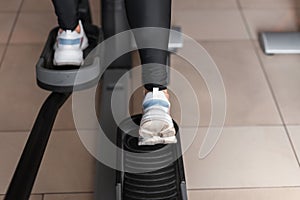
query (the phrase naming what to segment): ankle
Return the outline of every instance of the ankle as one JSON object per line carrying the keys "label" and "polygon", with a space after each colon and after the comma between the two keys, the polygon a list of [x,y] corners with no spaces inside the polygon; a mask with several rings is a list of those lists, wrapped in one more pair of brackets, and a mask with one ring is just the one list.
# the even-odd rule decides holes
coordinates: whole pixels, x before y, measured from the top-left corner
{"label": "ankle", "polygon": [[81,28],[79,24],[78,24],[76,28],[75,29],[76,32],[79,33],[81,32]]}
{"label": "ankle", "polygon": [[[78,33],[82,32],[81,31],[81,28],[79,24],[78,24],[76,28],[73,30],[76,31]],[[64,31],[61,27],[59,30],[59,33],[62,33]]]}
{"label": "ankle", "polygon": [[[168,91],[167,89],[163,90],[160,91],[164,92],[165,95],[168,100],[169,100],[169,96]],[[148,92],[152,92],[152,91],[145,89],[144,90],[144,94],[145,96]]]}
{"label": "ankle", "polygon": [[169,94],[167,89],[161,91],[165,92],[164,93],[167,99],[169,100]]}

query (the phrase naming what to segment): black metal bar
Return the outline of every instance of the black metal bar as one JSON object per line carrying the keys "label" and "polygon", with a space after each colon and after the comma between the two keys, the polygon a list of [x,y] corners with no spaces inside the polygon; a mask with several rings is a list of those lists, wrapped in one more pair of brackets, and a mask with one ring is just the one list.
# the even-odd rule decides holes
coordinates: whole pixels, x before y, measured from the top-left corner
{"label": "black metal bar", "polygon": [[[104,39],[106,39],[115,35],[119,33],[130,29],[128,23],[127,16],[125,8],[125,4],[124,0],[102,0],[101,3],[101,22],[103,31]],[[131,52],[121,56],[113,62],[110,66],[110,68],[127,68],[131,69],[132,63],[131,56]],[[127,40],[126,39],[127,44],[124,43],[124,39],[121,43],[116,40],[115,48],[117,49],[121,47],[123,47],[123,45],[131,45],[131,39],[129,36]]]}
{"label": "black metal bar", "polygon": [[116,34],[129,29],[129,26],[126,13],[124,0],[102,0],[101,3],[101,9],[102,7],[101,13],[102,17],[101,18],[102,22],[102,26],[104,34],[104,39],[106,39]]}
{"label": "black metal bar", "polygon": [[80,0],[79,3],[79,17],[82,21],[83,25],[84,26],[88,24],[92,24],[92,20],[91,13],[90,5],[88,0]]}
{"label": "black metal bar", "polygon": [[60,108],[66,101],[71,94],[72,93],[58,93],[52,92],[49,96],[44,103],[38,115],[28,139],[14,174],[6,194],[5,200],[25,200],[29,199],[42,159],[50,136],[55,119]]}
{"label": "black metal bar", "polygon": [[167,62],[166,63],[167,69],[166,67],[167,71],[167,85],[171,84],[170,83],[170,73],[171,59],[171,53],[169,51],[167,58]]}

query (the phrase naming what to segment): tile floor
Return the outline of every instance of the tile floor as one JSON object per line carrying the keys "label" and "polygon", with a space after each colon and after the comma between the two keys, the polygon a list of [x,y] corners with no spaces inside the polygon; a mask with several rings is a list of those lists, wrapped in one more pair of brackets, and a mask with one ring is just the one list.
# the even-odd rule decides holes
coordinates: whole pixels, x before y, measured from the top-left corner
{"label": "tile floor", "polygon": [[[198,75],[187,61],[177,56],[172,56],[172,66],[187,77],[196,92],[195,97],[199,103],[201,121],[195,139],[184,155],[189,196],[191,200],[205,199],[210,200],[263,200],[300,199],[300,170],[298,161],[300,157],[300,78],[299,55],[274,56],[270,57],[263,54],[257,42],[258,31],[298,31],[300,3],[296,0],[173,0],[173,23],[182,26],[184,33],[198,41],[207,51],[217,65],[223,79],[227,97],[227,113],[224,130],[214,151],[206,159],[199,159],[199,152],[211,115],[211,108],[209,94],[203,79]],[[56,25],[56,20],[50,0],[12,0],[0,2],[0,68],[0,200],[3,196],[41,104],[48,94],[36,86],[34,68],[49,30]],[[72,118],[71,99],[62,109],[57,119],[33,192],[32,200],[93,200],[93,179],[95,172],[95,162],[81,143],[77,136]],[[180,110],[185,104],[189,104],[190,100],[186,98],[178,100],[175,95],[171,95],[173,105],[172,114],[182,127],[183,142],[195,131],[190,120],[200,113],[190,105],[185,112]],[[91,0],[93,17],[96,24],[100,22],[99,14],[100,6],[98,0]],[[172,79],[171,86],[177,89],[177,93],[185,95],[186,90]],[[135,106],[132,112],[140,112],[140,106]],[[141,102],[141,97],[137,95],[137,100]],[[187,51],[190,44],[186,42]]]}

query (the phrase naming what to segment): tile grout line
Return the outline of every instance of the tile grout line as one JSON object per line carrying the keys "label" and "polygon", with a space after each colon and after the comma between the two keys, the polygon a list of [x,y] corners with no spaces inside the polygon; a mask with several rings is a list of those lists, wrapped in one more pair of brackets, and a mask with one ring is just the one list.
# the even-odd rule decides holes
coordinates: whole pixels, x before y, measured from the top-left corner
{"label": "tile grout line", "polygon": [[48,193],[47,192],[45,193],[34,193],[31,195],[40,195],[44,196],[49,195],[71,195],[75,194],[73,195],[88,194],[94,194],[94,191],[81,191],[77,192],[56,192],[50,193],[52,192]]}
{"label": "tile grout line", "polygon": [[241,5],[239,0],[236,0],[238,4],[239,10],[243,20],[248,33],[248,35],[250,38],[251,43],[260,64],[260,66],[263,72],[263,74],[265,78],[270,91],[276,107],[280,118],[287,136],[293,152],[296,160],[298,164],[298,167],[300,167],[300,161],[298,156],[296,150],[295,146],[293,142],[286,123],[284,119],[283,114],[280,108],[279,103],[277,100],[274,90],[271,84],[271,82],[268,76],[262,60],[259,54],[259,50],[256,47],[255,40],[251,40],[251,33],[249,24],[247,22],[246,17],[244,13]]}
{"label": "tile grout line", "polygon": [[[30,134],[30,131],[33,129],[31,128],[29,129],[18,129],[20,130],[16,129],[14,130],[12,129],[4,130],[0,130],[0,134],[3,133],[21,133],[28,134],[26,133]],[[55,128],[54,127],[53,132],[68,132],[77,131],[77,129],[76,128],[72,129],[73,128],[67,129],[69,128],[63,129],[65,128],[61,128],[57,129]],[[89,130],[93,130],[91,129],[87,129],[87,131]]]}
{"label": "tile grout line", "polygon": [[[232,125],[224,125],[224,128],[248,128],[246,127],[255,128],[260,128],[258,127],[265,128],[270,128],[275,127],[279,128],[284,126],[281,124],[247,124],[249,125],[243,124],[234,124]],[[27,133],[31,131],[31,129],[0,129],[0,134],[5,133]],[[75,128],[54,128],[53,131],[56,132],[68,132],[77,131],[77,129]],[[203,128],[214,127],[218,127],[220,126],[206,125],[193,126],[189,125],[181,125],[181,127],[186,128]],[[290,124],[287,126],[293,126],[300,127],[300,124]],[[94,130],[92,129],[83,129],[88,131],[90,130]]]}
{"label": "tile grout line", "polygon": [[4,61],[5,56],[7,52],[9,44],[16,26],[16,24],[19,18],[21,11],[22,5],[23,7],[24,0],[22,0],[20,4],[18,9],[17,9],[15,18],[12,25],[11,30],[8,37],[7,41],[4,48],[3,53],[0,59],[0,70]]}
{"label": "tile grout line", "polygon": [[[259,40],[255,39],[248,39],[244,38],[246,39],[241,38],[233,39],[196,39],[198,38],[194,39],[196,41],[201,43],[202,42],[216,43],[221,42],[225,42],[223,43],[227,42],[228,43],[233,42],[237,42],[242,41],[240,42],[246,41],[250,41],[248,42],[254,41],[254,42]],[[43,42],[29,43],[17,42],[19,43],[11,43],[10,46],[24,46],[28,45],[37,46],[42,46],[46,43]],[[5,44],[6,43],[2,43],[3,47]]]}
{"label": "tile grout line", "polygon": [[[248,125],[225,125],[222,127],[227,128],[273,128],[271,127],[280,128],[284,126],[281,124],[252,124]],[[0,128],[0,134],[5,133],[28,133],[32,130],[30,129],[5,129],[1,130]],[[220,126],[206,125],[193,126],[189,125],[181,125],[182,128],[203,128],[214,127],[218,127]],[[56,132],[68,132],[77,131],[77,129],[75,127],[74,129],[70,128],[54,128],[53,131]],[[287,126],[293,126],[300,127],[300,124],[290,124]],[[86,131],[92,130],[94,129],[82,129]]]}
{"label": "tile grout line", "polygon": [[265,186],[267,187],[240,187],[224,188],[198,188],[186,189],[189,191],[214,191],[218,190],[220,191],[237,190],[260,190],[277,189],[300,189],[300,187],[298,186],[269,186],[271,187]]}
{"label": "tile grout line", "polygon": [[249,39],[252,45],[253,42],[252,35],[252,34],[249,26],[247,22],[246,18],[244,14],[242,4],[241,6],[240,0],[236,0],[237,6],[238,6],[238,10],[242,18],[243,24],[247,32]]}

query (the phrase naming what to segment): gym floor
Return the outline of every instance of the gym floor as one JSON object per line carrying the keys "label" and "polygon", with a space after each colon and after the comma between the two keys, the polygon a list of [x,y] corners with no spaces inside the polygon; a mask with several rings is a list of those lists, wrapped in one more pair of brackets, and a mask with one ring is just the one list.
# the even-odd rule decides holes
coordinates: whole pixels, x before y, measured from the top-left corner
{"label": "gym floor", "polygon": [[[279,200],[284,199],[295,200],[300,198],[300,126],[300,55],[287,55],[265,56],[258,45],[257,34],[262,31],[297,31],[299,26],[300,12],[300,3],[295,0],[173,0],[173,24],[181,26],[184,33],[198,41],[209,53],[218,66],[224,81],[227,97],[227,114],[223,133],[215,149],[206,159],[200,160],[198,154],[210,117],[210,101],[203,80],[195,75],[190,65],[182,59],[172,55],[172,66],[185,74],[192,83],[199,101],[201,118],[200,126],[195,140],[184,156],[189,199],[234,200]],[[0,2],[0,93],[0,194],[4,194],[38,111],[48,92],[42,90],[35,84],[35,66],[50,29],[56,25],[56,19],[50,0],[10,0]],[[72,117],[71,100],[69,100],[58,116],[33,192],[32,200],[92,200],[94,187],[95,161],[83,146],[76,133]],[[188,114],[181,122],[179,104],[172,94],[172,115],[188,132],[193,129],[188,117],[194,118],[195,108],[188,108]],[[100,4],[95,0],[91,0],[95,25],[99,23]],[[190,102],[188,97],[180,101],[181,106]],[[181,88],[171,79],[178,89],[184,92],[185,88]],[[132,112],[139,112],[139,106],[135,106]],[[141,101],[140,95],[136,95],[136,100]]]}

